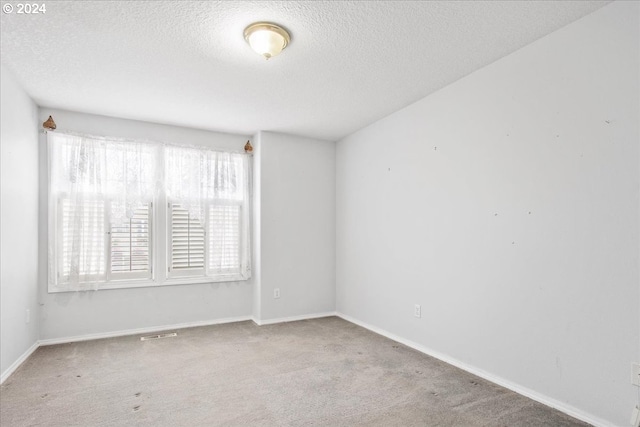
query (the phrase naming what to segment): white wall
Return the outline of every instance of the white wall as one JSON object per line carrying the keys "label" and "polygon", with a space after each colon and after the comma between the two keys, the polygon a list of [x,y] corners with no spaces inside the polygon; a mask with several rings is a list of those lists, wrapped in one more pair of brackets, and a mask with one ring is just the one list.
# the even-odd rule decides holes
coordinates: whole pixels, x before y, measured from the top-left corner
{"label": "white wall", "polygon": [[[333,312],[335,308],[335,143],[270,132],[261,132],[258,146],[260,194],[260,290],[260,311],[257,320],[265,321],[289,317]],[[274,300],[273,291],[276,287],[280,289],[281,297]]]}
{"label": "white wall", "polygon": [[[53,339],[92,334],[110,333],[134,329],[235,318],[249,318],[252,313],[252,281],[168,286],[48,294],[46,281],[47,273],[47,202],[46,195],[47,183],[46,142],[44,134],[41,138],[40,163],[41,172],[40,187],[40,296],[42,305],[40,329],[41,339]],[[54,117],[59,130],[66,129],[78,132],[127,138],[138,138],[155,141],[211,146],[216,148],[240,151],[249,137],[242,135],[233,135],[122,119],[41,108],[39,114],[43,122],[49,114]]]}
{"label": "white wall", "polygon": [[[404,109],[340,141],[337,146],[337,311],[356,319],[563,404],[568,409],[601,424],[626,425],[639,392],[630,383],[631,363],[640,361],[639,190],[639,2],[616,2],[562,29]],[[423,318],[413,318],[413,304],[422,304]]]}
{"label": "white wall", "polygon": [[[47,187],[45,137],[41,137],[40,167],[42,171],[40,182],[40,259],[41,339],[53,339],[107,333],[185,323],[213,321],[219,319],[254,317],[259,322],[286,317],[310,315],[335,311],[335,143],[262,131],[252,139],[255,147],[254,164],[254,183],[253,278],[248,282],[184,285],[48,294],[46,285]],[[43,119],[52,114],[59,128],[92,134],[180,143],[207,145],[222,149],[240,150],[249,137],[241,135],[232,135],[51,109],[41,108],[39,114]],[[281,289],[282,298],[273,300],[273,290],[276,286]]]}
{"label": "white wall", "polygon": [[[37,300],[38,278],[38,126],[37,107],[16,81],[12,73],[3,66],[0,68],[1,86],[0,189],[0,233],[1,237],[0,260],[0,371],[4,374],[38,339],[38,305]],[[26,324],[26,310],[30,310],[30,322]]]}

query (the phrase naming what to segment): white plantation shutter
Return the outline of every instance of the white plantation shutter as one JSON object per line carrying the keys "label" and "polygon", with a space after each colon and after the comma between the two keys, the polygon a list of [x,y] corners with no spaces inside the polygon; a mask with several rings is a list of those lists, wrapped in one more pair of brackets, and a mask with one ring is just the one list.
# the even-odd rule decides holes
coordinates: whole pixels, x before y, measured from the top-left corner
{"label": "white plantation shutter", "polygon": [[157,144],[60,132],[47,132],[49,162],[49,291],[58,291],[98,289],[112,279],[131,279],[141,277],[150,278],[150,254],[148,241],[150,228],[144,229],[145,223],[135,211],[155,197],[159,179],[157,168],[161,146]]}
{"label": "white plantation shutter", "polygon": [[208,266],[210,274],[240,274],[241,268],[241,206],[237,205],[213,205],[209,207],[207,226],[208,228]]}
{"label": "white plantation shutter", "polygon": [[103,280],[105,276],[105,203],[101,200],[84,200],[75,202],[67,198],[59,199],[60,207],[60,254],[59,258],[60,264],[59,272],[61,282],[69,282],[74,276],[86,281],[92,281]]}
{"label": "white plantation shutter", "polygon": [[[151,277],[151,239],[150,230],[151,204],[147,203],[135,210],[132,217],[113,223],[110,230],[110,255],[111,273],[113,278],[138,278]],[[111,211],[118,210],[122,207],[114,204]]]}
{"label": "white plantation shutter", "polygon": [[204,148],[169,146],[165,148],[165,177],[166,195],[173,205],[180,207],[170,211],[171,220],[169,242],[169,277],[199,276],[209,278],[213,281],[225,281],[246,280],[251,277],[250,214],[251,157],[240,153],[221,152]]}
{"label": "white plantation shutter", "polygon": [[[48,288],[50,292],[57,292],[143,286],[168,284],[248,280],[251,276],[251,209],[252,157],[244,153],[218,151],[199,146],[176,145],[79,134],[59,131],[47,133],[48,161]],[[154,274],[153,267],[157,257],[162,260],[163,270]],[[154,227],[154,220],[157,216],[163,227]],[[160,210],[151,202],[163,200]],[[167,200],[170,204],[165,212],[164,205]]]}
{"label": "white plantation shutter", "polygon": [[195,218],[185,209],[178,204],[172,204],[170,209],[171,221],[171,257],[170,270],[173,276],[179,276],[183,274],[198,273],[204,274],[205,258],[205,231],[199,220]]}

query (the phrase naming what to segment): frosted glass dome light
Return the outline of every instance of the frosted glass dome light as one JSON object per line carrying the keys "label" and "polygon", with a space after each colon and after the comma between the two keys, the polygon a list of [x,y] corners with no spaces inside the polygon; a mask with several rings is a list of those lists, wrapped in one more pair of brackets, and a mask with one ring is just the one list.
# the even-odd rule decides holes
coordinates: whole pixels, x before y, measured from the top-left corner
{"label": "frosted glass dome light", "polygon": [[290,42],[290,36],[288,32],[281,27],[275,24],[263,22],[250,24],[244,31],[244,37],[254,51],[268,59],[279,54]]}

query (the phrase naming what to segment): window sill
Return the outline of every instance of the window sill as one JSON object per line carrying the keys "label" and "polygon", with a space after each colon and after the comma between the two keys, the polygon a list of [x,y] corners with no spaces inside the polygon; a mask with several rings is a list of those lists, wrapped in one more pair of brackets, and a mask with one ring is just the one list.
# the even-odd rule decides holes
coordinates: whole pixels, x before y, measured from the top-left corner
{"label": "window sill", "polygon": [[[135,288],[160,287],[168,286],[185,285],[224,283],[242,282],[250,279],[248,278],[244,279],[237,276],[231,276],[227,277],[220,277],[216,278],[208,277],[194,277],[172,278],[161,282],[153,280],[128,281],[118,282],[112,282],[98,285],[97,290],[126,289]],[[75,289],[62,285],[48,288],[48,293],[81,292],[94,290],[81,290]]]}
{"label": "window sill", "polygon": [[244,279],[238,276],[224,276],[215,278],[211,277],[183,277],[169,278],[165,281],[160,286],[164,285],[165,286],[169,285],[198,284],[216,283],[229,282],[236,282],[247,281],[249,278]]}

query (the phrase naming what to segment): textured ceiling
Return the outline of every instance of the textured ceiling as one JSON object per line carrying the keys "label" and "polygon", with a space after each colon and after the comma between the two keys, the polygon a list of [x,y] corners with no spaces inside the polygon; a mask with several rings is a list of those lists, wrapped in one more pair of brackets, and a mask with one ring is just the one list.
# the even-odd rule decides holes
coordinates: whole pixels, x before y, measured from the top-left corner
{"label": "textured ceiling", "polygon": [[[416,1],[304,2],[78,1],[72,2],[46,1],[46,14],[33,15],[1,14],[1,59],[39,105],[97,114],[245,134],[269,130],[333,140],[343,137],[395,111],[605,5],[607,1]],[[276,21],[290,30],[293,42],[280,56],[267,61],[251,51],[242,36],[244,28],[253,21]]]}

